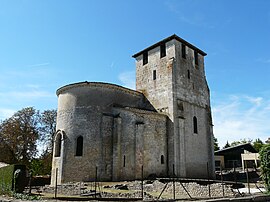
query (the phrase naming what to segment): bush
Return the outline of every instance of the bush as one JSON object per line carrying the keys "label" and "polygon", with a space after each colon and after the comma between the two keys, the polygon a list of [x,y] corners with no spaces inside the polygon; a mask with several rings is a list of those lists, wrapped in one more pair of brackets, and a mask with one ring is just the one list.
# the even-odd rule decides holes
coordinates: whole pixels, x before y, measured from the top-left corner
{"label": "bush", "polygon": [[262,179],[264,180],[267,191],[270,192],[270,144],[265,144],[261,149],[259,153],[260,154],[261,166],[261,171]]}
{"label": "bush", "polygon": [[40,200],[41,198],[41,196],[37,195],[29,194],[15,193],[13,195],[14,198],[24,200]]}

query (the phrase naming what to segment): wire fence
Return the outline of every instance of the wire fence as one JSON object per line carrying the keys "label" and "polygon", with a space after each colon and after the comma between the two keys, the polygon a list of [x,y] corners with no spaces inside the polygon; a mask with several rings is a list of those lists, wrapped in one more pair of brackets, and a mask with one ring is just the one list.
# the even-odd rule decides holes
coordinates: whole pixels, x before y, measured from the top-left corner
{"label": "wire fence", "polygon": [[[239,197],[251,195],[251,190],[250,192],[251,185],[256,188],[261,192],[263,192],[257,184],[256,182],[250,181],[250,178],[248,169],[245,170],[246,177],[245,180],[238,180],[236,170],[229,174],[235,176],[234,181],[226,181],[226,175],[223,173],[228,172],[221,169],[219,173],[219,179],[217,180],[210,179],[210,175],[208,174],[206,179],[189,179],[176,177],[173,167],[173,175],[168,178],[162,178],[150,179],[144,178],[143,165],[141,168],[141,179],[136,181],[118,182],[110,183],[110,185],[97,179],[99,175],[97,166],[96,169],[95,179],[91,181],[78,183],[74,186],[72,194],[66,192],[65,188],[57,183],[58,169],[55,174],[54,198],[62,199],[62,195],[73,195],[77,197],[92,198],[106,200],[106,199],[129,200],[165,200],[183,200],[206,199],[216,198]],[[243,184],[247,184],[248,192],[244,194],[239,189],[245,185]],[[209,167],[207,163],[207,171],[209,174]],[[57,195],[61,193],[61,197]]]}

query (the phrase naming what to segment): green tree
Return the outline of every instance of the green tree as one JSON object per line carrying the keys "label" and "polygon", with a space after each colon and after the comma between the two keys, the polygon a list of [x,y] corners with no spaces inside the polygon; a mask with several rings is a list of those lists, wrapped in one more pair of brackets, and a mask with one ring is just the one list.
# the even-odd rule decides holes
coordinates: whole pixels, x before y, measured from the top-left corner
{"label": "green tree", "polygon": [[251,139],[247,139],[243,138],[245,139],[240,139],[240,141],[233,141],[231,144],[231,146],[236,146],[241,144],[252,143],[252,140]]}
{"label": "green tree", "polygon": [[258,139],[255,139],[255,142],[254,140],[252,144],[256,151],[259,152],[264,144],[262,141],[262,139],[261,141],[258,137]]}
{"label": "green tree", "polygon": [[231,147],[231,146],[228,141],[227,141],[224,147],[223,148],[223,149]]}
{"label": "green tree", "polygon": [[270,192],[270,144],[264,144],[259,153],[260,154],[261,166],[260,165],[261,171],[261,175],[263,180],[264,180],[266,187],[267,191]]}
{"label": "green tree", "polygon": [[45,152],[51,152],[52,150],[53,144],[53,140],[56,130],[56,123],[57,111],[54,109],[50,110],[45,110],[45,111],[41,113],[40,122],[41,125],[40,130],[40,140],[46,144],[47,146],[47,151]]}
{"label": "green tree", "polygon": [[35,156],[37,152],[36,143],[39,136],[39,112],[32,107],[28,107],[22,109],[17,112],[11,117],[3,121],[0,126],[0,141],[5,148],[5,150],[9,151],[13,156],[12,163],[20,163],[25,165],[29,165],[29,161]]}
{"label": "green tree", "polygon": [[37,158],[32,159],[31,162],[30,169],[32,173],[33,176],[40,175],[49,175],[51,173],[52,159],[52,154],[51,152],[47,152],[45,151],[42,155]]}
{"label": "green tree", "polygon": [[220,150],[220,147],[218,145],[218,141],[216,137],[213,137],[214,143],[214,151],[216,151]]}

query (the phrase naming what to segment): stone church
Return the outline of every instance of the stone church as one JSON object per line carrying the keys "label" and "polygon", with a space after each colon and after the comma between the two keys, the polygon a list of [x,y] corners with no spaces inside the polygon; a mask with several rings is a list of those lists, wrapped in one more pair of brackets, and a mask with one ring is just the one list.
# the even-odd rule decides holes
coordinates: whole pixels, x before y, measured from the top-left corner
{"label": "stone church", "polygon": [[96,179],[104,181],[115,181],[141,179],[143,173],[144,179],[150,176],[165,177],[176,176],[186,178],[201,178],[214,177],[213,135],[210,102],[210,94],[205,75],[204,60],[206,53],[176,35],[173,35],[133,55],[136,61],[136,90],[129,89],[115,84],[96,82],[83,82],[66,85],[57,90],[58,101],[57,124],[52,164],[52,180],[50,184],[54,185],[56,177],[59,184],[74,181],[89,181]]}

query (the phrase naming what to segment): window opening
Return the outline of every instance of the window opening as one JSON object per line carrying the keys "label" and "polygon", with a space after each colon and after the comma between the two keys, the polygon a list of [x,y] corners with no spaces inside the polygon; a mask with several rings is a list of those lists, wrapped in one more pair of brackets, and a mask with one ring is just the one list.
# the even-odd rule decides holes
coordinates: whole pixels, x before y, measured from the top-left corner
{"label": "window opening", "polygon": [[82,156],[83,154],[83,138],[84,137],[80,136],[77,138],[76,145],[76,156]]}
{"label": "window opening", "polygon": [[156,70],[153,70],[153,80],[156,80]]}
{"label": "window opening", "polygon": [[164,155],[161,155],[161,164],[164,164]]}
{"label": "window opening", "polygon": [[160,45],[160,58],[167,56],[166,55],[166,47],[165,43],[164,43]]}
{"label": "window opening", "polygon": [[126,165],[126,156],[124,154],[123,159],[123,167],[127,166]]}
{"label": "window opening", "polygon": [[60,157],[61,153],[61,134],[59,133],[58,132],[55,144],[55,157]]}
{"label": "window opening", "polygon": [[190,70],[187,70],[188,79],[190,79]]}
{"label": "window opening", "polygon": [[198,52],[196,51],[194,51],[195,64],[198,65]]}
{"label": "window opening", "polygon": [[186,47],[183,43],[182,46],[182,58],[186,59]]}
{"label": "window opening", "polygon": [[144,52],[143,55],[143,65],[147,64],[148,62],[148,52]]}
{"label": "window opening", "polygon": [[198,132],[197,123],[197,119],[195,115],[193,118],[193,125],[194,133],[197,134]]}

